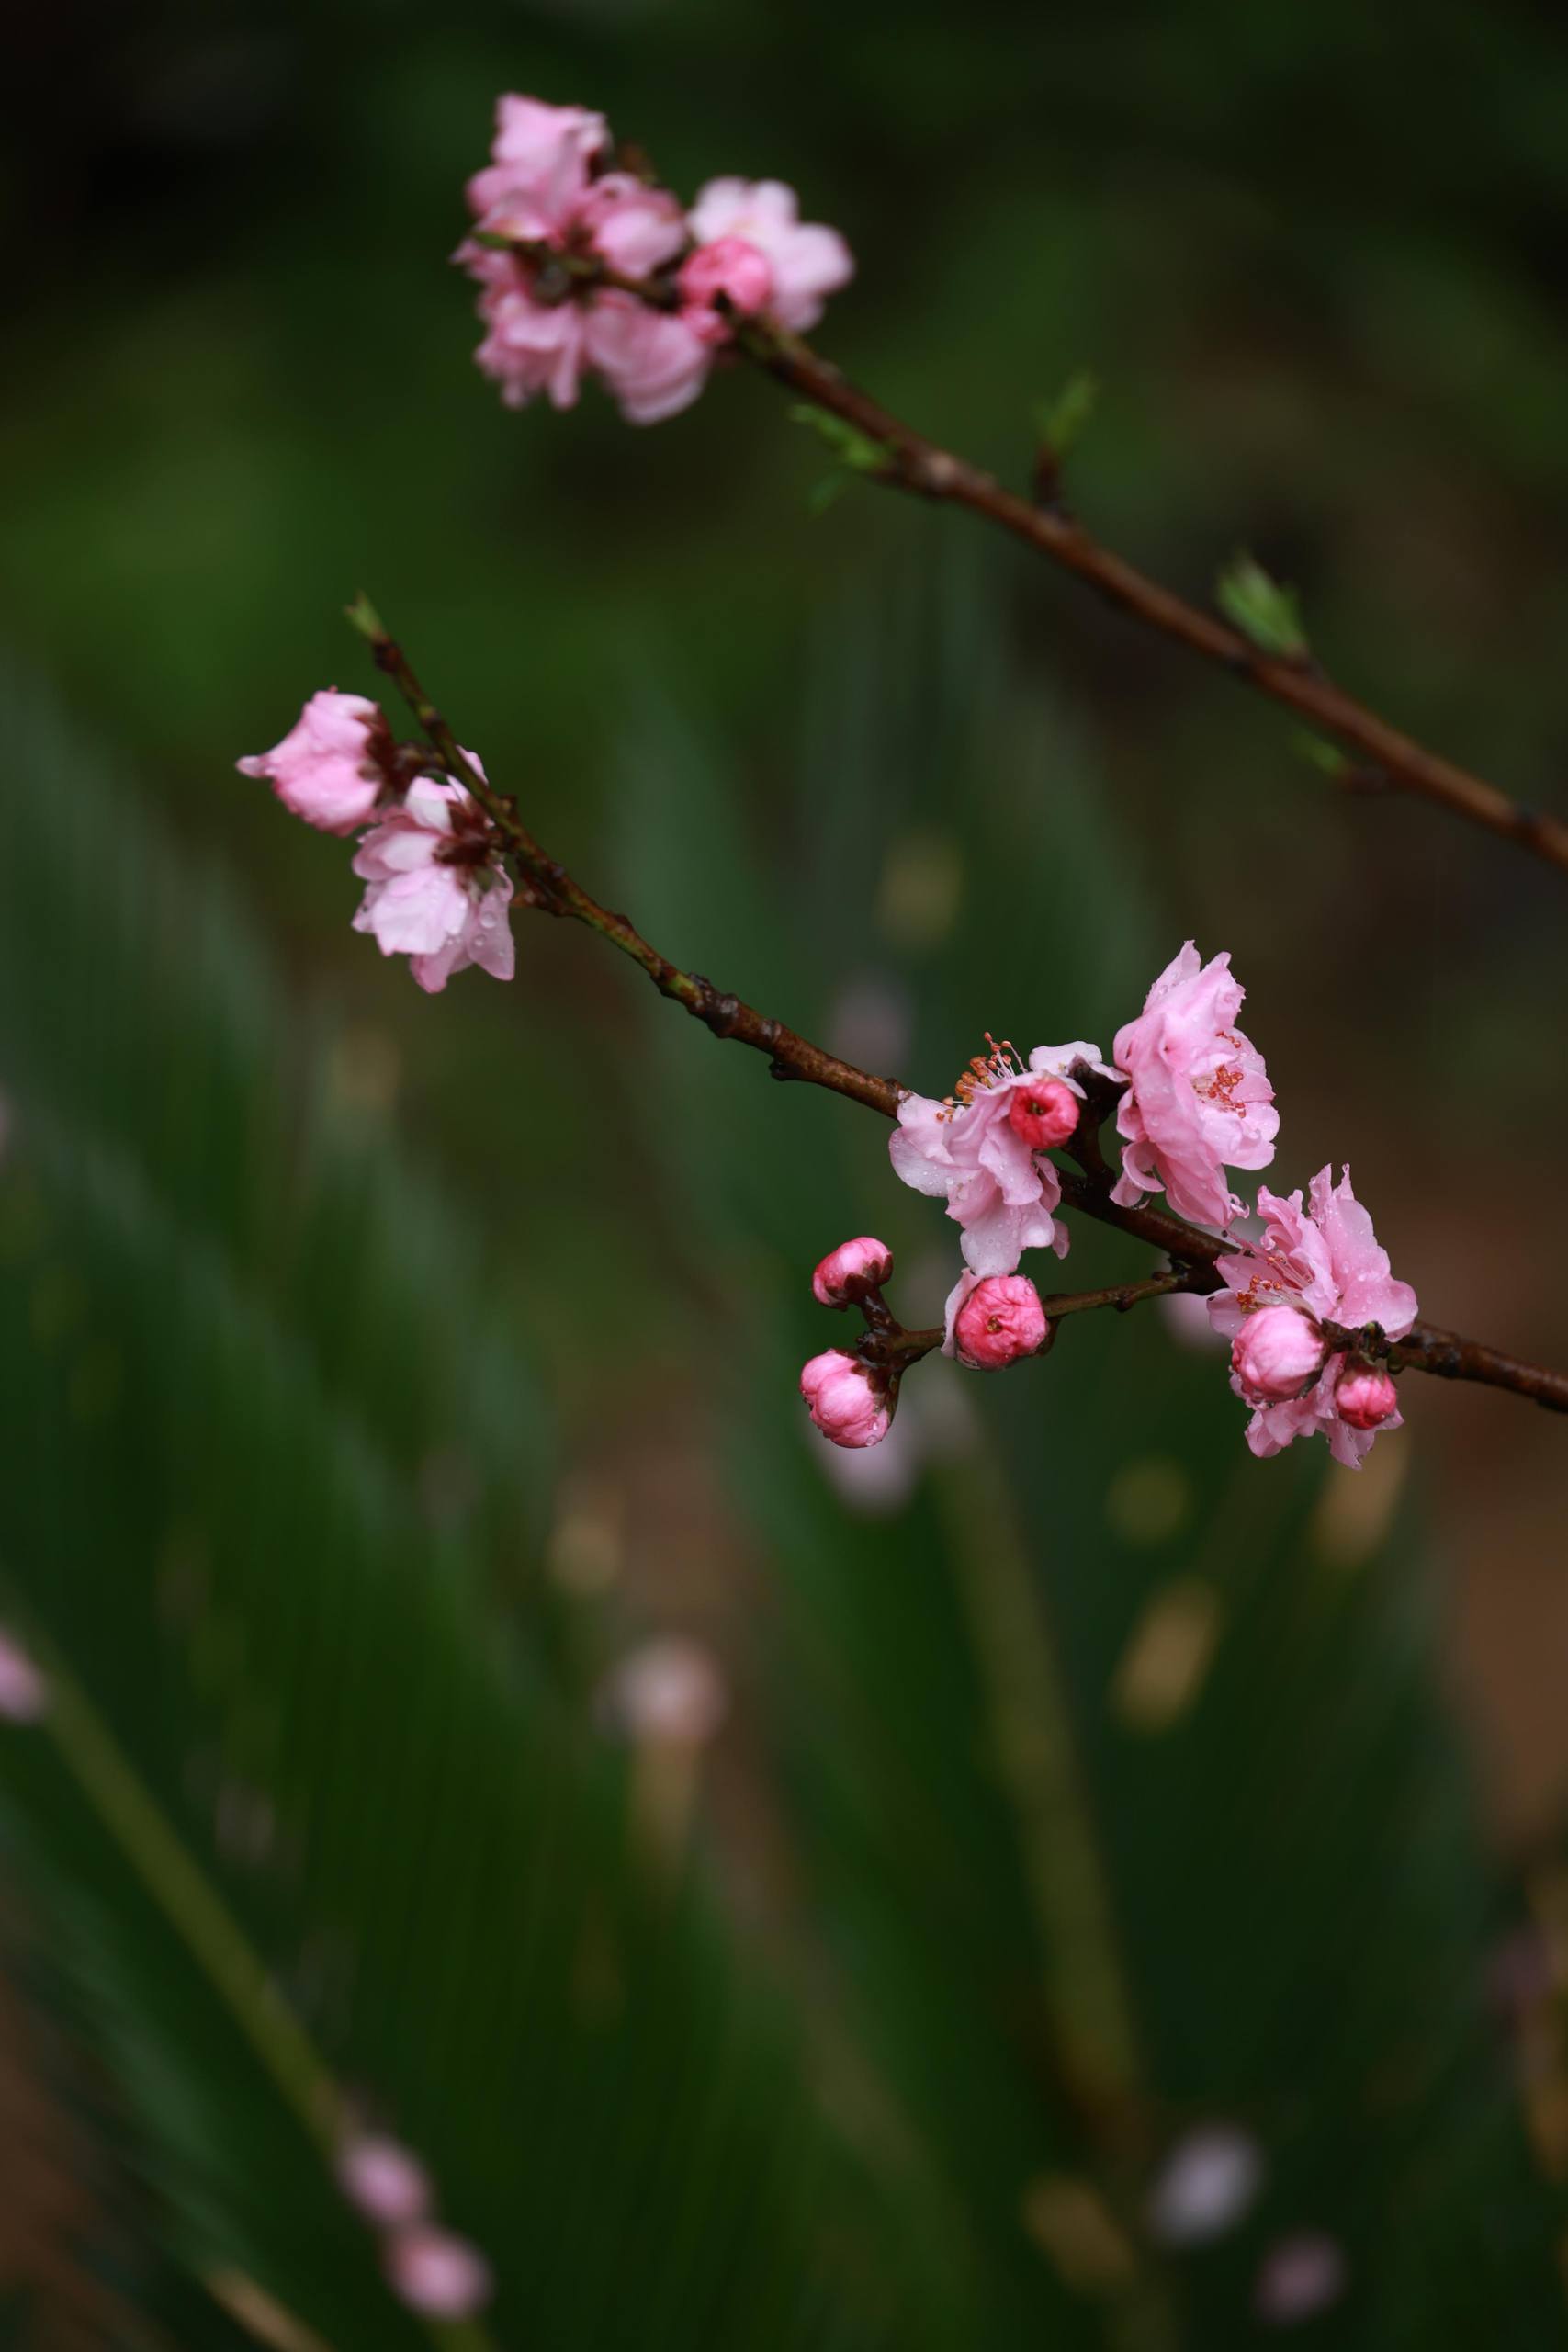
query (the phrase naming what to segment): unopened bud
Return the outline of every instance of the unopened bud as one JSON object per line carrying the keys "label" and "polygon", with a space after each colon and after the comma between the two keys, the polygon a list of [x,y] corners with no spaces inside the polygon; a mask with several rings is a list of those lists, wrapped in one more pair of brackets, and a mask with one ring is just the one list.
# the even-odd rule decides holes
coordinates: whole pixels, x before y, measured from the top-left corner
{"label": "unopened bud", "polygon": [[1369,1365],[1358,1365],[1347,1370],[1338,1382],[1335,1392],[1336,1405],[1340,1419],[1357,1430],[1373,1430],[1387,1421],[1397,1409],[1397,1392],[1394,1381],[1387,1371]]}
{"label": "unopened bud", "polygon": [[677,279],[682,303],[703,311],[712,311],[716,297],[723,296],[733,311],[747,317],[761,311],[772,298],[774,283],[773,266],[759,248],[742,236],[728,235],[697,246],[683,262]]}
{"label": "unopened bud", "polygon": [[953,1325],[953,1345],[959,1361],[974,1369],[1003,1368],[1024,1357],[1041,1353],[1050,1340],[1048,1322],[1036,1288],[1029,1278],[1014,1274],[984,1278],[972,1290],[958,1309]]}
{"label": "unopened bud", "polygon": [[1011,1131],[1032,1148],[1052,1148],[1065,1144],[1076,1131],[1084,1108],[1082,1100],[1064,1080],[1055,1078],[1034,1078],[1012,1089],[1007,1115]]}
{"label": "unopened bud", "polygon": [[812,1281],[813,1295],[821,1305],[842,1309],[889,1280],[893,1267],[893,1255],[885,1243],[872,1237],[860,1237],[838,1246],[817,1265]]}
{"label": "unopened bud", "polygon": [[1327,1351],[1321,1332],[1311,1317],[1294,1308],[1281,1306],[1263,1308],[1248,1316],[1232,1348],[1232,1367],[1246,1396],[1253,1402],[1274,1403],[1299,1396],[1305,1383],[1320,1373]]}
{"label": "unopened bud", "polygon": [[849,1449],[875,1445],[886,1435],[892,1416],[886,1387],[875,1382],[866,1367],[842,1350],[829,1350],[807,1362],[800,1376],[800,1388],[817,1429],[833,1443]]}

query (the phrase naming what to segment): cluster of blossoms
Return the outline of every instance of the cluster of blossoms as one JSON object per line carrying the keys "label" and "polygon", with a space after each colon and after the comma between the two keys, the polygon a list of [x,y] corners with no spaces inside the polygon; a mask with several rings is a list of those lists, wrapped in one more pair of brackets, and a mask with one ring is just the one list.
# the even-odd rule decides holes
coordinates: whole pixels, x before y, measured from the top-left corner
{"label": "cluster of blossoms", "polygon": [[[1415,1291],[1394,1279],[1345,1170],[1337,1187],[1328,1168],[1287,1200],[1259,1189],[1257,1239],[1239,1228],[1249,1210],[1231,1188],[1227,1170],[1260,1170],[1272,1162],[1279,1121],[1263,1057],[1236,1024],[1244,994],[1223,953],[1205,965],[1190,941],[1152,986],[1141,1013],[1118,1032],[1109,1065],[1089,1041],[1035,1048],[1026,1058],[990,1039],[945,1101],[906,1095],[890,1148],[895,1172],[917,1192],[941,1198],[959,1229],[964,1269],[947,1301],[942,1351],[971,1369],[998,1369],[1048,1350],[1053,1329],[1034,1283],[1016,1270],[1026,1250],[1067,1253],[1061,1170],[1049,1155],[1078,1138],[1091,1085],[1104,1104],[1113,1091],[1122,1167],[1107,1197],[1123,1208],[1162,1191],[1175,1214],[1233,1243],[1214,1262],[1224,1288],[1207,1301],[1212,1328],[1232,1340],[1232,1388],[1253,1409],[1246,1438],[1255,1455],[1272,1456],[1299,1437],[1321,1432],[1337,1462],[1358,1467],[1379,1430],[1401,1425],[1386,1347],[1409,1332],[1418,1312]],[[864,1238],[843,1245],[818,1266],[812,1287],[821,1304],[862,1306],[872,1335],[860,1351],[834,1348],[807,1364],[800,1384],[817,1428],[836,1444],[861,1448],[886,1436],[897,1402],[899,1361],[885,1341],[894,1326],[880,1295],[893,1262],[885,1244]]]}
{"label": "cluster of blossoms", "polygon": [[798,220],[795,194],[782,183],[724,177],[708,182],[691,209],[615,157],[603,115],[511,94],[499,99],[491,164],[469,179],[466,195],[477,226],[454,256],[480,285],[479,311],[485,332],[476,358],[513,407],[544,392],[558,410],[574,405],[584,371],[598,375],[630,422],[649,424],[677,413],[698,397],[714,359],[733,338],[735,320],[762,315],[791,332],[815,324],[826,298],[852,276],[852,257],[837,231]]}
{"label": "cluster of blossoms", "polygon": [[434,2189],[426,2168],[412,2152],[389,2136],[364,2134],[346,2140],[338,2155],[337,2178],[344,2196],[382,2237],[383,2266],[393,2290],[409,2308],[432,2320],[458,2322],[473,2318],[491,2300],[492,2281],[489,2262],[468,2241],[443,2227],[434,2219]]}
{"label": "cluster of blossoms", "polygon": [[[474,964],[502,980],[513,977],[514,953],[508,911],[513,889],[485,814],[462,787],[429,773],[429,755],[412,746],[397,745],[379,707],[364,697],[326,688],[309,698],[295,727],[271,751],[239,761],[241,774],[267,780],[286,808],[317,829],[340,835],[363,834],[352,866],[367,886],[354,927],[375,937],[384,955],[408,954],[414,979],[428,992],[439,992],[454,973]],[[484,771],[473,753],[465,754],[482,780]]]}

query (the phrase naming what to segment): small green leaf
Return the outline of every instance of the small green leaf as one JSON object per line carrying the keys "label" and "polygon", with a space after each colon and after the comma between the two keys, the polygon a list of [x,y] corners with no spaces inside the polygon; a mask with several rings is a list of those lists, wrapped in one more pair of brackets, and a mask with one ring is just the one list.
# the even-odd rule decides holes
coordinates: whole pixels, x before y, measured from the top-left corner
{"label": "small green leaf", "polygon": [[370,642],[375,643],[385,639],[387,634],[377,612],[364,593],[360,592],[345,609],[345,616],[351,625]]}
{"label": "small green leaf", "polygon": [[819,479],[808,492],[807,499],[807,511],[815,517],[825,514],[848,486],[851,478],[848,472],[840,469],[833,471]]}
{"label": "small green leaf", "polygon": [[1216,599],[1222,612],[1243,635],[1266,652],[1282,659],[1299,659],[1308,652],[1308,643],[1294,591],[1277,582],[1250,554],[1243,551],[1220,573],[1216,585]]}
{"label": "small green leaf", "polygon": [[1336,777],[1343,777],[1351,764],[1341,747],[1323,737],[1303,730],[1293,736],[1294,747],[1303,758],[1324,773]]}
{"label": "small green leaf", "polygon": [[1080,369],[1074,372],[1053,401],[1041,401],[1035,408],[1036,430],[1041,446],[1058,460],[1064,458],[1086,428],[1097,405],[1100,389],[1098,379],[1090,371]]}
{"label": "small green leaf", "polygon": [[840,465],[850,470],[877,475],[887,470],[892,461],[892,453],[882,444],[866,435],[840,418],[809,403],[795,403],[790,412],[793,420],[812,429],[830,449]]}

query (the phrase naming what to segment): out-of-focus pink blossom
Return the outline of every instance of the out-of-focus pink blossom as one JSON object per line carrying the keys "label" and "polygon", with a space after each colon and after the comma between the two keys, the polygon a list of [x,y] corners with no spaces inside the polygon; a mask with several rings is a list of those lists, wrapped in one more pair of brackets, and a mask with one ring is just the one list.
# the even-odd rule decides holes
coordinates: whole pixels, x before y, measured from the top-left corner
{"label": "out-of-focus pink blossom", "polygon": [[705,185],[687,218],[691,234],[699,249],[728,240],[743,241],[766,261],[773,280],[766,301],[770,315],[789,331],[805,332],[819,320],[826,298],[847,283],[853,274],[853,261],[843,237],[832,228],[799,222],[797,198],[790,187],[776,181],[749,182],[738,177],[720,177]]}
{"label": "out-of-focus pink blossom", "polygon": [[1067,1074],[1077,1060],[1110,1077],[1093,1044],[1077,1040],[1066,1046],[1035,1048],[1023,1069],[1007,1048],[994,1048],[988,1059],[976,1058],[948,1102],[913,1095],[903,1101],[889,1148],[895,1171],[915,1190],[947,1202],[947,1213],[962,1228],[962,1251],[970,1271],[980,1275],[1010,1273],[1026,1248],[1050,1248],[1062,1257],[1068,1247],[1066,1229],[1054,1216],[1061,1197],[1060,1174],[1011,1122],[1012,1097],[1043,1077],[1059,1080],[1069,1093],[1081,1099],[1082,1090]]}
{"label": "out-of-focus pink blossom", "polygon": [[672,1747],[698,1747],[713,1737],[728,1712],[728,1695],[724,1675],[712,1652],[687,1636],[667,1635],[649,1641],[625,1657],[612,1674],[604,1692],[609,1713],[634,1739]]}
{"label": "out-of-focus pink blossom", "polygon": [[[702,389],[711,356],[707,340],[685,316],[652,308],[628,293],[574,281],[563,264],[500,250],[468,239],[455,256],[481,288],[478,308],[485,332],[476,357],[513,407],[542,393],[559,410],[575,404],[583,370],[596,369],[630,422],[653,423],[689,404]],[[608,136],[603,117],[514,96],[501,100],[491,164],[468,182],[468,199],[483,232],[577,256],[594,256],[621,276],[643,278],[674,262],[688,241],[678,200],[626,171],[601,168]]]}
{"label": "out-of-focus pink blossom", "polygon": [[383,2228],[406,2228],[427,2219],[434,2199],[430,2177],[418,2159],[399,2143],[388,2137],[368,2135],[349,2140],[340,2151],[336,2167],[338,2181],[345,2196],[367,2220]]}
{"label": "out-of-focus pink blossom", "polygon": [[1112,1059],[1130,1082],[1118,1109],[1118,1130],[1124,1142],[1122,1173],[1111,1196],[1121,1205],[1135,1205],[1146,1192],[1163,1189],[1177,1214],[1212,1227],[1224,1227],[1241,1210],[1224,1176],[1226,1166],[1256,1170],[1270,1164],[1279,1122],[1262,1057],[1235,1024],[1245,993],[1230,974],[1228,952],[1203,965],[1190,940],[1154,983],[1141,1015],[1118,1031]]}
{"label": "out-of-focus pink blossom", "polygon": [[491,164],[470,178],[466,193],[474,216],[481,219],[504,201],[518,209],[532,203],[537,226],[519,227],[513,234],[546,236],[586,192],[591,166],[605,147],[609,133],[604,116],[578,107],[557,107],[526,96],[507,93],[498,100]]}
{"label": "out-of-focus pink blossom", "polygon": [[395,2292],[412,2310],[433,2319],[458,2321],[473,2317],[489,2303],[493,2290],[491,2266],[476,2247],[457,2234],[434,2225],[422,2224],[396,2232],[386,2244],[385,2259],[387,2274]]}
{"label": "out-of-focus pink blossom", "polygon": [[240,759],[235,764],[244,775],[268,780],[284,806],[309,823],[326,831],[345,835],[367,821],[388,785],[382,757],[392,749],[389,728],[378,705],[364,696],[326,688],[310,696],[291,730],[267,752]]}
{"label": "out-of-focus pink blossom", "polygon": [[874,1381],[865,1366],[842,1350],[829,1350],[810,1360],[800,1374],[800,1389],[817,1430],[837,1445],[852,1448],[875,1445],[886,1435],[892,1418],[886,1386]]}
{"label": "out-of-focus pink blossom", "polygon": [[1081,1095],[1058,1078],[1032,1078],[1011,1092],[1008,1120],[1014,1133],[1033,1150],[1059,1148],[1075,1134],[1083,1109]]}
{"label": "out-of-focus pink blossom", "polygon": [[407,953],[416,982],[428,992],[440,992],[453,974],[474,963],[502,980],[513,978],[515,953],[507,914],[513,888],[491,837],[488,821],[468,795],[454,784],[420,778],[410,787],[403,803],[367,834],[354,861],[354,870],[367,885],[353,927],[374,935],[384,955]]}
{"label": "out-of-focus pink blossom", "polygon": [[1316,1380],[1327,1350],[1321,1332],[1313,1318],[1291,1307],[1277,1305],[1247,1317],[1232,1348],[1232,1366],[1240,1393],[1253,1405],[1275,1403],[1298,1395],[1308,1379]]}
{"label": "out-of-focus pink blossom", "polygon": [[1387,1424],[1397,1409],[1397,1388],[1389,1372],[1371,1365],[1352,1364],[1341,1375],[1335,1392],[1337,1408],[1342,1419],[1358,1430],[1373,1430]]}
{"label": "out-of-focus pink blossom", "polygon": [[841,1309],[862,1298],[869,1289],[878,1288],[891,1277],[894,1258],[886,1244],[872,1237],[863,1236],[838,1246],[818,1262],[812,1278],[813,1294],[820,1305]]}
{"label": "out-of-focus pink blossom", "polygon": [[733,328],[717,305],[720,296],[732,312],[749,317],[765,309],[773,292],[773,269],[765,255],[744,237],[729,235],[694,248],[682,265],[677,280],[684,320],[705,343],[721,343],[729,339]]}
{"label": "out-of-focus pink blossom", "polygon": [[1266,2175],[1262,2151],[1255,2138],[1230,2124],[1201,2125],[1185,2135],[1169,2153],[1152,2183],[1146,2212],[1151,2234],[1163,2245],[1183,2246],[1207,2244],[1222,2236],[1242,2220],[1258,2197]]}
{"label": "out-of-focus pink blossom", "polygon": [[711,357],[708,345],[682,316],[658,311],[629,294],[610,290],[597,294],[585,314],[583,351],[588,362],[597,369],[629,423],[653,424],[689,406],[703,388]]}
{"label": "out-of-focus pink blossom", "polygon": [[1050,1335],[1045,1314],[1033,1282],[1019,1273],[980,1278],[965,1273],[948,1300],[944,1351],[971,1369],[998,1369],[1042,1351]]}
{"label": "out-of-focus pink blossom", "polygon": [[1270,2326],[1298,2324],[1333,2305],[1343,2295],[1348,2274],[1344,2252],[1338,2243],[1321,2232],[1304,2231],[1277,2241],[1265,2256],[1255,2287],[1254,2304],[1258,2316]]}
{"label": "out-of-focus pink blossom", "polygon": [[[1419,1309],[1413,1287],[1393,1278],[1366,1209],[1354,1197],[1347,1167],[1337,1187],[1327,1165],[1312,1180],[1305,1208],[1300,1190],[1285,1199],[1260,1187],[1258,1203],[1264,1235],[1216,1261],[1226,1288],[1208,1302],[1212,1325],[1235,1341],[1240,1341],[1248,1319],[1274,1307],[1292,1309],[1314,1326],[1327,1321],[1351,1329],[1375,1323],[1389,1340],[1407,1333]],[[1246,1438],[1251,1452],[1265,1459],[1301,1437],[1321,1432],[1337,1462],[1358,1468],[1378,1430],[1402,1426],[1396,1406],[1375,1424],[1355,1421],[1340,1408],[1339,1391],[1348,1361],[1342,1350],[1327,1356],[1315,1385],[1303,1395],[1269,1405],[1248,1396],[1235,1374],[1232,1385],[1256,1407]]]}
{"label": "out-of-focus pink blossom", "polygon": [[48,1709],[49,1692],[46,1679],[29,1657],[9,1634],[0,1631],[0,1719],[17,1724],[30,1724],[40,1720]]}

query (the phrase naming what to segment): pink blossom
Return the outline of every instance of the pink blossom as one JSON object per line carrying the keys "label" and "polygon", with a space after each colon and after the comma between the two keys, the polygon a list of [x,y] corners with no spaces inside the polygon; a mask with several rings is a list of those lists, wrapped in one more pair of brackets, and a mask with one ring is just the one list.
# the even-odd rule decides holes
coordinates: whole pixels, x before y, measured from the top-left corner
{"label": "pink blossom", "polygon": [[799,222],[796,194],[776,180],[750,183],[738,177],[721,177],[705,184],[687,218],[691,234],[699,248],[731,240],[742,241],[762,257],[772,272],[773,285],[766,302],[771,316],[788,331],[804,333],[821,316],[825,298],[847,283],[853,273],[853,261],[844,239],[832,228]]}
{"label": "pink blossom", "polygon": [[1234,1023],[1246,993],[1230,975],[1228,952],[1203,965],[1190,940],[1152,986],[1142,1014],[1118,1031],[1112,1058],[1130,1083],[1118,1109],[1118,1130],[1124,1143],[1122,1173],[1111,1196],[1121,1205],[1135,1205],[1146,1192],[1164,1189],[1177,1214],[1213,1227],[1225,1227],[1242,1209],[1224,1180],[1225,1166],[1259,1170],[1272,1160],[1279,1120],[1262,1057]]}
{"label": "pink blossom", "polygon": [[946,1315],[947,1335],[942,1351],[971,1369],[998,1369],[1043,1351],[1051,1336],[1044,1310],[1033,1282],[1019,1274],[978,1278],[966,1272],[949,1297]]}
{"label": "pink blossom", "polygon": [[384,955],[409,953],[415,981],[428,992],[439,992],[455,972],[475,963],[501,980],[513,978],[515,953],[507,913],[513,888],[491,837],[488,821],[468,794],[455,785],[421,777],[410,788],[402,804],[367,834],[354,861],[354,871],[368,885],[353,927],[374,935]]}
{"label": "pink blossom", "polygon": [[[574,282],[562,266],[469,241],[455,255],[481,287],[478,310],[486,331],[476,356],[481,368],[499,383],[504,402],[514,407],[543,392],[558,410],[574,405],[584,369],[597,370],[630,422],[650,423],[677,413],[700,392],[711,357],[706,340],[684,316],[653,308],[628,293]],[[607,134],[601,117],[513,96],[501,101],[491,164],[468,184],[469,204],[486,232],[599,260],[621,275],[643,279],[677,259],[688,239],[681,209],[675,198],[625,171],[600,169]]]}
{"label": "pink blossom", "polygon": [[630,424],[651,424],[664,420],[689,406],[702,390],[710,362],[709,345],[683,317],[654,310],[632,295],[610,290],[596,294],[584,316],[583,351],[588,362],[596,368]]}
{"label": "pink blossom", "polygon": [[1387,1424],[1397,1409],[1397,1390],[1392,1375],[1385,1370],[1370,1364],[1352,1363],[1340,1377],[1334,1395],[1339,1417],[1357,1430],[1373,1430]]}
{"label": "pink blossom", "polygon": [[842,1309],[862,1297],[869,1289],[878,1288],[891,1277],[894,1256],[884,1242],[864,1235],[840,1245],[818,1262],[812,1278],[813,1295],[820,1305]]}
{"label": "pink blossom", "polygon": [[[1285,1199],[1260,1187],[1258,1206],[1265,1229],[1260,1238],[1216,1261],[1226,1288],[1208,1302],[1213,1328],[1240,1343],[1247,1318],[1275,1308],[1293,1309],[1316,1331],[1323,1322],[1355,1329],[1376,1324],[1386,1340],[1398,1340],[1411,1329],[1419,1307],[1412,1286],[1393,1279],[1367,1211],[1354,1198],[1348,1168],[1336,1187],[1327,1165],[1312,1180],[1305,1209],[1300,1190]],[[1256,1408],[1246,1436],[1250,1450],[1261,1458],[1272,1456],[1299,1437],[1323,1433],[1337,1462],[1359,1467],[1379,1428],[1393,1430],[1403,1424],[1396,1408],[1371,1427],[1343,1413],[1337,1395],[1348,1360],[1343,1351],[1328,1354],[1315,1385],[1303,1395],[1271,1404],[1247,1394],[1236,1374],[1232,1386]],[[1352,1403],[1366,1402],[1353,1387]]]}
{"label": "pink blossom", "polygon": [[391,749],[391,737],[385,717],[377,705],[364,696],[326,688],[309,697],[293,729],[268,752],[236,762],[242,775],[268,780],[284,806],[309,823],[330,833],[348,834],[368,820],[388,785],[383,758]]}
{"label": "pink blossom", "polygon": [[19,1645],[9,1634],[0,1632],[0,1719],[20,1725],[30,1724],[40,1720],[48,1710],[49,1691],[44,1676]]}
{"label": "pink blossom", "polygon": [[457,2321],[473,2317],[491,2300],[493,2277],[485,2257],[468,2241],[438,2226],[421,2224],[395,2233],[388,2241],[385,2256],[388,2278],[400,2299],[412,2310],[429,2318]]}
{"label": "pink blossom", "polygon": [[773,271],[765,255],[744,237],[725,236],[694,249],[682,265],[677,281],[685,320],[705,343],[721,343],[729,339],[732,330],[729,321],[716,306],[721,296],[732,312],[749,317],[765,309],[773,292]]}
{"label": "pink blossom", "polygon": [[430,2211],[434,2194],[428,2174],[414,2155],[399,2143],[388,2137],[367,2136],[348,2141],[340,2151],[335,2170],[344,2193],[367,2219],[382,2227],[403,2228],[424,2221]]}
{"label": "pink blossom", "polygon": [[800,1375],[800,1392],[807,1403],[814,1424],[823,1435],[840,1447],[860,1448],[876,1444],[886,1435],[892,1418],[886,1385],[874,1380],[868,1369],[845,1351],[834,1349],[820,1353],[807,1363]]}
{"label": "pink blossom", "polygon": [[531,203],[537,226],[519,227],[513,234],[547,236],[587,190],[590,167],[607,144],[608,130],[604,116],[578,107],[557,107],[525,96],[508,94],[498,99],[491,164],[469,179],[466,193],[472,212],[481,219],[504,201],[520,211]]}
{"label": "pink blossom", "polygon": [[1232,1349],[1232,1364],[1239,1392],[1253,1405],[1279,1402],[1298,1395],[1307,1381],[1318,1377],[1327,1350],[1315,1320],[1290,1306],[1275,1305],[1247,1317]]}
{"label": "pink blossom", "polygon": [[988,1060],[977,1057],[957,1089],[957,1099],[942,1102],[911,1094],[902,1102],[889,1151],[896,1172],[913,1189],[947,1201],[947,1213],[963,1228],[961,1248],[968,1267],[977,1275],[1010,1274],[1026,1248],[1050,1248],[1062,1257],[1068,1247],[1067,1232],[1054,1217],[1061,1199],[1060,1175],[1010,1121],[1012,1097],[1044,1074],[1081,1098],[1082,1089],[1067,1073],[1078,1059],[1109,1077],[1094,1045],[1079,1041],[1064,1046],[1033,1049],[1027,1068],[1020,1068],[1010,1047],[994,1047]]}

